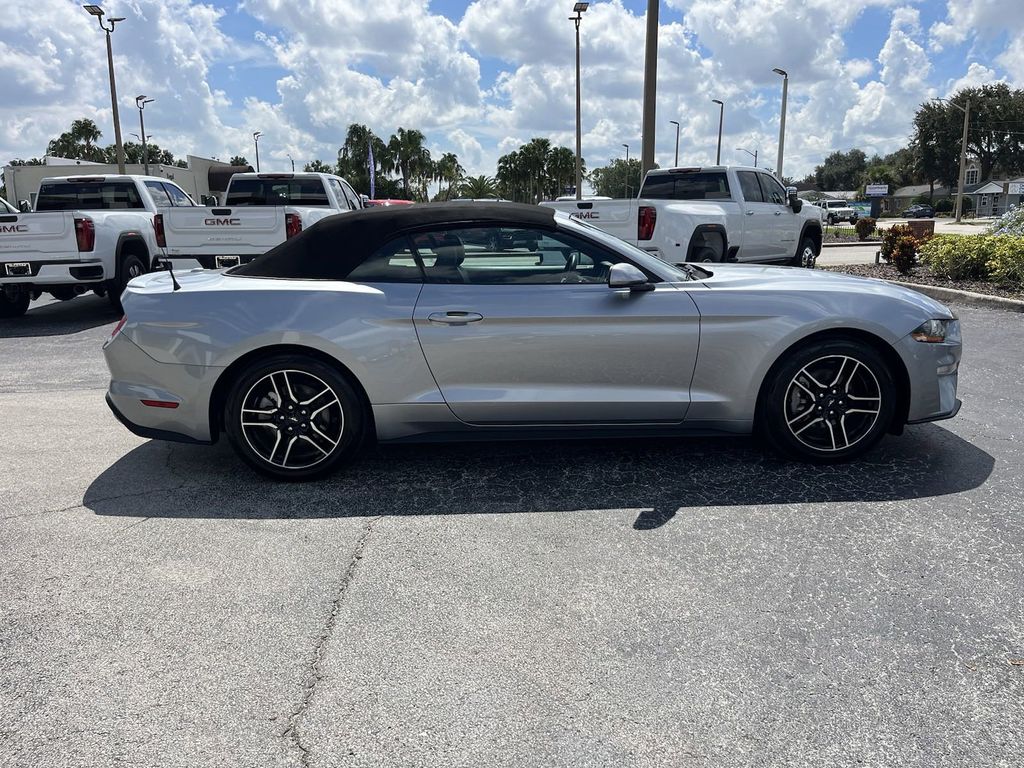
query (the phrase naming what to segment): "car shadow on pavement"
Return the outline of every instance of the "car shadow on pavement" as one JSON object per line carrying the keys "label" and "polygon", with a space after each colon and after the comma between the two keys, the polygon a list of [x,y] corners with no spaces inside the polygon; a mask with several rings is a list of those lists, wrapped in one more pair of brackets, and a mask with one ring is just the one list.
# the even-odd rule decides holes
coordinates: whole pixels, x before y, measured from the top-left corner
{"label": "car shadow on pavement", "polygon": [[910,427],[901,438],[888,437],[862,461],[832,466],[814,466],[790,462],[762,452],[751,440],[706,438],[498,443],[430,444],[376,448],[352,465],[322,480],[298,484],[277,483],[255,474],[237,459],[224,439],[213,448],[149,441],[127,454],[100,475],[87,490],[83,504],[98,515],[175,518],[292,519],[414,515],[487,514],[619,509],[637,510],[636,530],[654,529],[666,524],[682,508],[709,506],[816,504],[840,502],[881,502],[939,496],[966,491],[982,485],[994,469],[993,457],[942,427],[930,424]]}
{"label": "car shadow on pavement", "polygon": [[116,322],[120,318],[110,306],[106,298],[95,296],[84,296],[62,302],[55,301],[40,305],[33,302],[24,317],[0,320],[0,338],[22,338],[69,335]]}

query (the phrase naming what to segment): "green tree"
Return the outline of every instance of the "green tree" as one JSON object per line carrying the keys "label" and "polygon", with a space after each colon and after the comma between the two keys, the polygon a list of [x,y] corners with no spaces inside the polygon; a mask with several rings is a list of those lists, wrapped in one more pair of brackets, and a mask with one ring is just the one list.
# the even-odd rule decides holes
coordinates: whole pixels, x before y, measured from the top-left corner
{"label": "green tree", "polygon": [[348,181],[359,193],[368,195],[370,191],[369,150],[373,149],[374,161],[375,193],[380,198],[380,184],[387,158],[387,149],[383,141],[366,126],[359,124],[351,124],[348,128],[345,140],[338,153],[337,173]]}
{"label": "green tree", "polygon": [[458,190],[459,196],[476,199],[492,198],[498,196],[498,183],[493,177],[489,177],[485,175],[474,176],[463,180]]}
{"label": "green tree", "polygon": [[444,185],[443,195],[442,200],[450,200],[455,189],[462,181],[466,170],[462,167],[456,154],[448,152],[443,154],[436,164],[436,172],[438,181]]}
{"label": "green tree", "polygon": [[399,127],[389,140],[383,161],[386,173],[397,172],[402,181],[402,188],[406,199],[414,199],[414,184],[421,200],[426,199],[425,190],[426,182],[433,177],[433,163],[428,149],[424,146],[425,138],[424,134],[418,130]]}
{"label": "green tree", "polygon": [[858,187],[867,168],[867,156],[861,149],[852,149],[848,152],[836,151],[827,156],[822,164],[816,167],[814,172],[816,184],[820,190],[852,190]]}
{"label": "green tree", "polygon": [[316,159],[304,165],[304,171],[306,172],[330,174],[334,174],[337,169],[318,159]]}
{"label": "green tree", "polygon": [[597,195],[619,198],[637,196],[639,189],[642,167],[640,160],[631,158],[628,162],[620,158],[616,158],[607,166],[595,169],[589,177]]}
{"label": "green tree", "polygon": [[95,122],[87,118],[74,120],[69,130],[49,142],[47,146],[46,155],[97,162],[105,162],[105,152],[97,144],[102,135]]}

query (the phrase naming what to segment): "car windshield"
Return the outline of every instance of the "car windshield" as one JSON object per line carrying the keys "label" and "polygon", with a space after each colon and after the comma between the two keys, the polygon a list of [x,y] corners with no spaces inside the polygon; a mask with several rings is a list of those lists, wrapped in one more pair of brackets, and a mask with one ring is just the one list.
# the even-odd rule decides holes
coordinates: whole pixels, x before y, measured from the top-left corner
{"label": "car windshield", "polygon": [[144,205],[142,199],[133,183],[124,181],[112,182],[64,181],[42,183],[36,205],[36,211],[64,211],[80,209],[87,210],[142,209]]}
{"label": "car windshield", "polygon": [[586,236],[613,250],[623,254],[638,266],[657,275],[663,280],[669,282],[685,282],[696,278],[686,271],[666,262],[643,250],[607,233],[588,223],[568,216],[562,213],[556,213],[556,220],[560,226],[569,229],[578,227],[583,230]]}
{"label": "car windshield", "polygon": [[318,178],[305,179],[283,178],[245,178],[231,181],[225,202],[225,206],[268,206],[299,205],[315,207],[328,207],[330,203],[323,182]]}

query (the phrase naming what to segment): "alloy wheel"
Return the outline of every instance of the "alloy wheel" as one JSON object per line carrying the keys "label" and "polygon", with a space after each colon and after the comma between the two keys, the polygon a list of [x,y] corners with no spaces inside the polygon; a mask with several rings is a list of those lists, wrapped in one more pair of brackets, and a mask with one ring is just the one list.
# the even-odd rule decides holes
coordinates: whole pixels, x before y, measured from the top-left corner
{"label": "alloy wheel", "polygon": [[316,466],[332,455],[341,442],[345,429],[344,411],[338,393],[322,379],[306,371],[285,369],[272,372],[257,380],[245,395],[239,415],[242,434],[250,447],[263,461],[274,467],[290,470],[303,470]]}
{"label": "alloy wheel", "polygon": [[802,367],[791,380],[784,397],[784,410],[785,420],[791,434],[804,446],[820,452],[834,452],[849,449],[861,441],[871,433],[882,409],[881,387],[875,375],[869,367],[854,357],[839,354],[821,357]]}

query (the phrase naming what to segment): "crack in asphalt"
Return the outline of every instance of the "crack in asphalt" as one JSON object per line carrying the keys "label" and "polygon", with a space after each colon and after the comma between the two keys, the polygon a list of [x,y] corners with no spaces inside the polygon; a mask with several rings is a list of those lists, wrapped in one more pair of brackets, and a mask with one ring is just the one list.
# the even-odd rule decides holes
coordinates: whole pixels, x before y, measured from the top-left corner
{"label": "crack in asphalt", "polygon": [[375,525],[384,516],[377,516],[367,522],[358,540],[335,595],[323,630],[316,641],[306,674],[301,698],[288,716],[288,725],[281,735],[290,740],[291,744],[299,751],[301,765],[305,768],[311,767],[310,748],[304,743],[299,729],[303,718],[311,704],[318,685],[323,678],[322,664],[326,651],[327,644],[332,637],[343,601],[353,578],[358,564],[362,558],[370,535]]}

